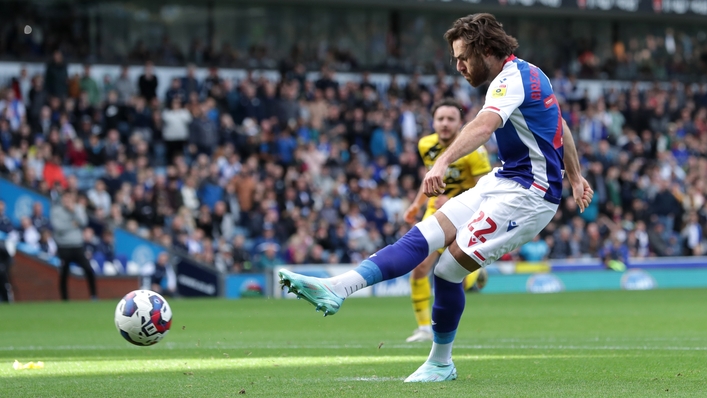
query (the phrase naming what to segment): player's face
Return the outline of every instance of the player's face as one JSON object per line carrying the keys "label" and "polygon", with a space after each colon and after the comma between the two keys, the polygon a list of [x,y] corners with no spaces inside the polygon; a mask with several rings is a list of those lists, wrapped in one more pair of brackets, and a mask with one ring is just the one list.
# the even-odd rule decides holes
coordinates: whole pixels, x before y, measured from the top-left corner
{"label": "player's face", "polygon": [[439,135],[440,141],[447,142],[447,143],[452,141],[461,127],[461,118],[459,110],[452,106],[440,106],[435,112],[433,119],[433,130]]}
{"label": "player's face", "polygon": [[468,53],[466,50],[466,46],[462,39],[458,39],[453,42],[454,57],[455,57],[457,61],[456,65],[457,69],[468,82],[474,87],[478,87],[489,80],[490,72],[490,68],[486,60],[479,55]]}

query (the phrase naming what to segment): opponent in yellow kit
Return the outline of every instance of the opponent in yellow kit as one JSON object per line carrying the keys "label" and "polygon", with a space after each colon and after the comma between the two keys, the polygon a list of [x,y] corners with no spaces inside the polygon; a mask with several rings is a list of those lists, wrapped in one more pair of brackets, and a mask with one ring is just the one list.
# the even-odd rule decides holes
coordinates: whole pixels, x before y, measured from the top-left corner
{"label": "opponent in yellow kit", "polygon": [[[448,198],[453,197],[475,186],[478,179],[492,170],[485,147],[481,146],[478,150],[457,160],[448,167],[445,177],[445,195],[434,197],[428,199],[420,189],[414,201],[406,211],[404,216],[406,222],[413,224],[417,221],[417,216],[422,205],[427,201],[427,206],[423,219],[430,216],[445,203]],[[421,138],[418,144],[419,152],[427,169],[431,168],[435,161],[456,137],[463,126],[461,104],[453,99],[443,99],[433,105],[433,128],[435,133]],[[428,275],[432,267],[436,263],[444,249],[440,249],[430,255],[413,270],[410,278],[413,307],[418,326],[414,333],[406,341],[411,342],[432,340],[431,315],[430,305],[431,289]],[[486,278],[486,271],[482,268],[470,274],[464,281],[465,290],[472,289],[476,283],[476,289],[482,288]]]}

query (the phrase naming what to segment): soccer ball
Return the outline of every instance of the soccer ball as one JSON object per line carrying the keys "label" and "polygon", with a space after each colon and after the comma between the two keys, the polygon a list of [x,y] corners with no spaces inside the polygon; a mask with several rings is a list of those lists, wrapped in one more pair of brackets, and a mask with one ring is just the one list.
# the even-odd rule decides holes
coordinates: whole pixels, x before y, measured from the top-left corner
{"label": "soccer ball", "polygon": [[166,300],[158,293],[148,290],[137,290],[129,293],[118,303],[115,313],[115,324],[122,337],[132,344],[140,346],[147,346],[156,344],[168,333],[172,322],[172,311]]}

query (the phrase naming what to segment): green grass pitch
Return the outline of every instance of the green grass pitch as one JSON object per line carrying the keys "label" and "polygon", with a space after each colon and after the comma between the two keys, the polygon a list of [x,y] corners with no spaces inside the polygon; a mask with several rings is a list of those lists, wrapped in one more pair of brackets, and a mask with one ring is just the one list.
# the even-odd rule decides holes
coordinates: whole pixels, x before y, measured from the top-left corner
{"label": "green grass pitch", "polygon": [[[227,300],[169,300],[174,314],[173,328],[163,341],[152,347],[134,347],[122,339],[112,323],[116,302],[24,303],[0,307],[0,397],[231,397],[235,396],[290,397],[425,397],[487,396],[492,397],[602,397],[707,396],[707,289],[628,292],[623,291],[534,295],[469,294],[454,353],[460,379],[447,383],[409,384],[401,382],[427,358],[429,343],[407,344],[404,340],[415,326],[408,298],[349,299],[335,316],[324,318],[305,301],[265,299]],[[24,362],[45,361],[44,370],[13,370],[14,359]]]}

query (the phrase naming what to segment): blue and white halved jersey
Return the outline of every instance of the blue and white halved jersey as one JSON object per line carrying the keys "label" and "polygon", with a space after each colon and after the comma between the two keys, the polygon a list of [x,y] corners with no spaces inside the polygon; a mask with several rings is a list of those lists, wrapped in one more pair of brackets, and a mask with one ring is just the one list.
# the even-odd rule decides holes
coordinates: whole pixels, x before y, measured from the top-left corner
{"label": "blue and white halved jersey", "polygon": [[513,180],[525,187],[541,194],[549,202],[559,204],[561,199],[563,171],[563,129],[560,109],[548,77],[537,67],[512,55],[506,59],[502,71],[490,84],[482,112],[487,111],[497,113],[502,119],[502,126],[495,131],[502,167],[497,171],[496,176]]}

